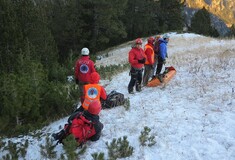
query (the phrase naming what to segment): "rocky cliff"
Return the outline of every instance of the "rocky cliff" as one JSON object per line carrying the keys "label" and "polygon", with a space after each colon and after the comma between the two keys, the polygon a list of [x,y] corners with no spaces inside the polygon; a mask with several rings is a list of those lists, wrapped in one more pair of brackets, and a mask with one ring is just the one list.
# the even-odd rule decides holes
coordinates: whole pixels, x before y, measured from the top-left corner
{"label": "rocky cliff", "polygon": [[227,25],[229,28],[233,23],[235,26],[235,0],[185,0],[185,5],[189,8],[191,8],[200,9],[204,7],[211,13],[217,16],[224,21]]}

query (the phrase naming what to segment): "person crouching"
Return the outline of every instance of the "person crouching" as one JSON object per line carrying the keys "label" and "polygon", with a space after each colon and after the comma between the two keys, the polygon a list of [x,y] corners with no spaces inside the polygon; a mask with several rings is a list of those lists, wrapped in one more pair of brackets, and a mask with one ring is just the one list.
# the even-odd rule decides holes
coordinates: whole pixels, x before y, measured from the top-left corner
{"label": "person crouching", "polygon": [[93,100],[89,105],[88,110],[86,110],[82,112],[76,112],[73,114],[68,118],[68,123],[64,125],[64,129],[63,129],[57,133],[52,134],[52,137],[57,141],[57,145],[58,143],[62,143],[63,145],[63,141],[68,135],[72,134],[76,141],[78,142],[79,146],[81,146],[89,140],[94,141],[95,141],[99,140],[103,126],[99,119],[99,114],[101,110],[101,103],[97,100]]}

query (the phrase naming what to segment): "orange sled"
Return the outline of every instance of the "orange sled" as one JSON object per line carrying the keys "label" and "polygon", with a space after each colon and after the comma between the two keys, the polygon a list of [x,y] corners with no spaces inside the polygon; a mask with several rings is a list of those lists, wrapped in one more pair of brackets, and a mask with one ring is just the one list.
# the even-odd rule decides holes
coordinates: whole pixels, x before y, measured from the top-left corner
{"label": "orange sled", "polygon": [[162,76],[161,80],[162,78],[162,83],[159,79],[159,76],[157,79],[157,77],[148,82],[147,86],[150,87],[154,87],[162,85],[166,85],[174,76],[176,73],[176,71],[174,67],[170,66],[171,67],[165,67],[165,70],[163,74],[160,76]]}

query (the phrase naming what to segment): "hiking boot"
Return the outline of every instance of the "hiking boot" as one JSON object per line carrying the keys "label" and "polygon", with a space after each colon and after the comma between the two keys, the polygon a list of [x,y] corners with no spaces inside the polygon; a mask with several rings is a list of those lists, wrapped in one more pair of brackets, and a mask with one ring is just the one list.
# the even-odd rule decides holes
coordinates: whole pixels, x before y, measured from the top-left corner
{"label": "hiking boot", "polygon": [[155,78],[156,80],[156,76],[152,76],[152,79],[150,81],[154,80]]}
{"label": "hiking boot", "polygon": [[130,94],[134,94],[133,89],[128,89],[128,93]]}
{"label": "hiking boot", "polygon": [[141,86],[140,84],[136,84],[136,91],[138,92],[142,91]]}
{"label": "hiking boot", "polygon": [[163,75],[159,74],[158,73],[157,77],[162,84],[163,81]]}
{"label": "hiking boot", "polygon": [[61,131],[57,133],[53,133],[52,136],[54,139],[55,140],[62,141],[65,137],[66,135],[64,130],[61,130]]}
{"label": "hiking boot", "polygon": [[134,94],[133,89],[132,91],[128,91],[130,95],[131,94]]}
{"label": "hiking boot", "polygon": [[138,89],[136,89],[137,92],[141,92],[142,90],[140,86]]}

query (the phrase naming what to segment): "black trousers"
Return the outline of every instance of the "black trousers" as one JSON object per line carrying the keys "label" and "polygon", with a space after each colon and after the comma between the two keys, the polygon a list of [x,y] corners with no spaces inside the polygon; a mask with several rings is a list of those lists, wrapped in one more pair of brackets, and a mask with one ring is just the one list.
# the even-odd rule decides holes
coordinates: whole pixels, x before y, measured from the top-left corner
{"label": "black trousers", "polygon": [[142,75],[143,69],[136,69],[132,67],[131,68],[130,73],[131,77],[130,81],[128,85],[128,91],[133,91],[133,87],[136,86],[136,90],[139,91],[138,88],[141,84],[142,82]]}
{"label": "black trousers", "polygon": [[163,62],[164,60],[160,57],[158,57],[158,62],[156,71],[156,75],[161,73],[162,68],[163,66]]}

